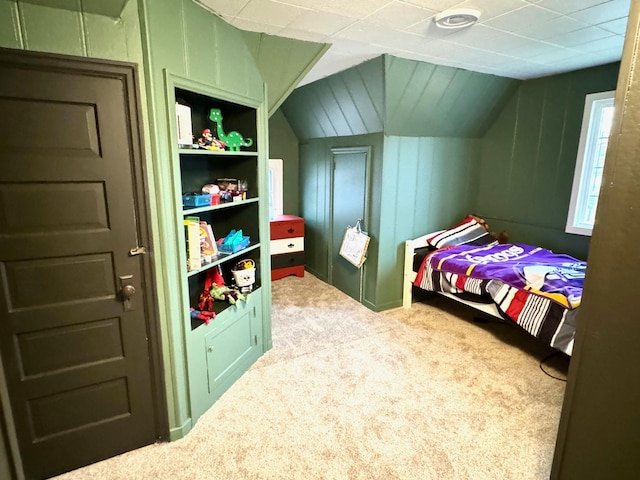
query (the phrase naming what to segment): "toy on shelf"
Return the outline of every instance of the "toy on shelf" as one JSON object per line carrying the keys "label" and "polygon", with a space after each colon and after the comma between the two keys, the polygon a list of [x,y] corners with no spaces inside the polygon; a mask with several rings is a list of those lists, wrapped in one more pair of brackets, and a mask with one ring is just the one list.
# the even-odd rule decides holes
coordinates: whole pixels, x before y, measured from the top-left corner
{"label": "toy on shelf", "polygon": [[202,136],[198,139],[197,144],[201,148],[209,150],[225,151],[225,144],[221,141],[213,136],[211,130],[207,128],[202,131]]}
{"label": "toy on shelf", "polygon": [[226,146],[230,151],[239,152],[241,147],[251,147],[253,144],[253,140],[249,138],[244,138],[238,131],[232,131],[228,133],[225,133],[222,122],[223,118],[220,109],[210,109],[209,119],[216,124],[216,129],[218,137]]}
{"label": "toy on shelf", "polygon": [[245,200],[247,199],[248,183],[247,179],[225,178],[217,178],[217,184],[220,190],[221,202],[233,202]]}
{"label": "toy on shelf", "polygon": [[210,205],[219,205],[221,201],[221,194],[219,186],[215,184],[205,184],[202,188],[202,194],[209,194],[211,197]]}
{"label": "toy on shelf", "polygon": [[239,301],[247,302],[247,296],[233,288],[226,286],[221,271],[221,267],[217,265],[207,272],[204,289],[200,296],[200,300],[198,306],[202,311],[213,311],[213,305],[216,300],[225,301],[234,306]]}
{"label": "toy on shelf", "polygon": [[193,308],[191,308],[190,311],[190,317],[193,319],[204,321],[207,326],[213,318],[214,320],[216,315],[214,312],[210,311],[200,311]]}
{"label": "toy on shelf", "polygon": [[253,289],[255,282],[255,278],[256,266],[254,260],[250,259],[244,259],[237,262],[231,271],[233,275],[236,287],[241,293],[250,293]]}
{"label": "toy on shelf", "polygon": [[242,230],[238,230],[232,229],[229,234],[225,237],[217,241],[218,247],[219,252],[229,254],[235,253],[249,246],[250,242],[250,236],[244,236]]}

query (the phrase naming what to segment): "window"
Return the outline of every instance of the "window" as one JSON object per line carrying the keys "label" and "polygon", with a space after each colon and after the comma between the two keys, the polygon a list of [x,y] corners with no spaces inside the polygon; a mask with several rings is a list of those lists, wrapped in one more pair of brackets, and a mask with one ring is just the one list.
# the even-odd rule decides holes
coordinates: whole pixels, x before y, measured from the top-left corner
{"label": "window", "polygon": [[590,94],[586,96],[580,140],[577,157],[568,217],[565,232],[570,233],[590,236],[592,232],[600,189],[607,147],[613,116],[615,91],[610,91],[594,94]]}
{"label": "window", "polygon": [[275,216],[283,214],[283,159],[269,159],[269,175],[268,179],[269,183],[269,217],[271,221]]}

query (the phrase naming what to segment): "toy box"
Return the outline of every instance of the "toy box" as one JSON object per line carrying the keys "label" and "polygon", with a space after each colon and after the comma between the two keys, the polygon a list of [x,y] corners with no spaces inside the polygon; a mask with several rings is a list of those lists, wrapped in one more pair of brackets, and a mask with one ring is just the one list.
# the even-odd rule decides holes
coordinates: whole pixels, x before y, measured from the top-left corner
{"label": "toy box", "polygon": [[183,206],[191,208],[196,207],[200,207],[207,206],[211,205],[211,194],[187,194],[182,196]]}

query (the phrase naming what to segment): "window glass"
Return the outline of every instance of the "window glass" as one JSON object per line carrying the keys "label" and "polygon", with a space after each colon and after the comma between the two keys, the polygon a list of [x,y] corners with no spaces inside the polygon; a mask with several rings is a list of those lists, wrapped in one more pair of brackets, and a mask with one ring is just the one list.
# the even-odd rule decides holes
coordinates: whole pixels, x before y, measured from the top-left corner
{"label": "window glass", "polygon": [[590,235],[594,224],[604,165],[609,136],[613,119],[615,91],[586,95],[580,140],[576,162],[569,213],[565,232],[584,235]]}
{"label": "window glass", "polygon": [[282,159],[270,159],[269,162],[269,217],[271,221],[275,216],[283,214],[283,163]]}

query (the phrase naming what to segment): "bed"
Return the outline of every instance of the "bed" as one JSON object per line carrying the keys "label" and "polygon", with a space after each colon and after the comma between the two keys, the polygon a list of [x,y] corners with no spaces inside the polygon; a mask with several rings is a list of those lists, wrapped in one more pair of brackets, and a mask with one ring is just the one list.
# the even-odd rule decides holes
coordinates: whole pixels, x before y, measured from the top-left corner
{"label": "bed", "polygon": [[481,218],[469,215],[461,222],[448,229],[427,234],[405,242],[403,304],[404,308],[411,308],[414,287],[439,294],[463,303],[488,315],[514,323],[527,332],[557,350],[571,356],[573,347],[577,314],[580,305],[586,262],[533,245],[499,242]]}

